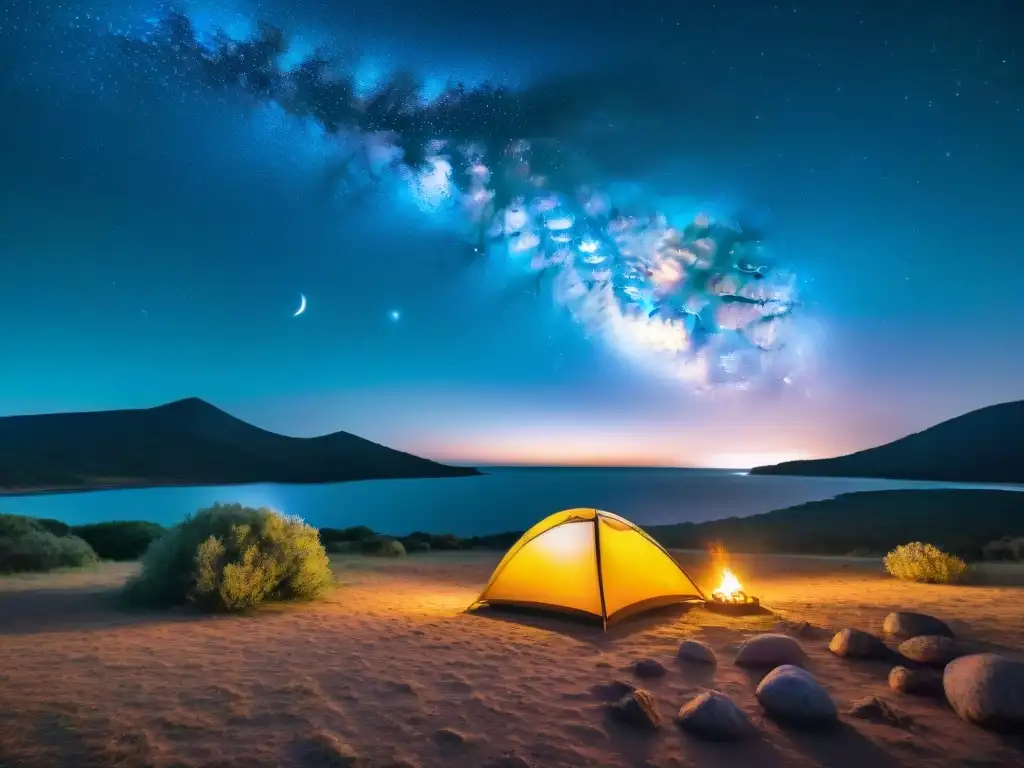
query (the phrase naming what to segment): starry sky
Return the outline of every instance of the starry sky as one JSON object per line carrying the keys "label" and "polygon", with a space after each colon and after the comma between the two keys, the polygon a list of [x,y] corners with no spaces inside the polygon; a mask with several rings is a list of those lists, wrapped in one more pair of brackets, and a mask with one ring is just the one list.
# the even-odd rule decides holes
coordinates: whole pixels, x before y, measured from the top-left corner
{"label": "starry sky", "polygon": [[[451,78],[473,89],[488,80],[517,92],[560,94],[566,107],[549,126],[576,181],[615,185],[687,213],[744,211],[765,227],[765,246],[799,275],[812,355],[792,385],[698,392],[616,353],[543,293],[518,289],[468,257],[465,237],[449,217],[427,213],[395,184],[336,189],[336,152],[320,127],[261,100],[199,84],[170,62],[140,67],[117,41],[143,30],[166,9],[157,2],[25,0],[0,9],[0,322],[4,323],[0,415],[145,406],[197,395],[248,421],[285,434],[308,436],[342,429],[435,459],[475,463],[540,463],[743,467],[793,458],[835,455],[886,441],[974,408],[1024,396],[1021,211],[1024,200],[1024,5],[1015,0],[774,2],[768,0],[503,3],[291,0],[182,3],[197,30],[245,38],[264,20],[286,31],[292,64],[322,44],[340,53],[366,90],[399,68],[416,73],[427,97]],[[309,299],[306,313],[293,318],[301,293]]]}

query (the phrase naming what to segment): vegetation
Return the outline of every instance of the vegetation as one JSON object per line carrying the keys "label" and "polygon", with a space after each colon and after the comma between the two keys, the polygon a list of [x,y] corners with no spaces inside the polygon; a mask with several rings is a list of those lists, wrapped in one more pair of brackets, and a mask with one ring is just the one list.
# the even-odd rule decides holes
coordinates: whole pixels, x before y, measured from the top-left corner
{"label": "vegetation", "polygon": [[140,521],[115,521],[76,526],[71,529],[72,533],[87,542],[101,559],[123,561],[139,559],[144,555],[151,543],[167,532],[164,527],[155,523]]}
{"label": "vegetation", "polygon": [[943,552],[933,545],[920,542],[912,542],[897,547],[886,555],[883,561],[886,571],[891,575],[901,580],[931,583],[948,584],[962,581],[969,568],[961,558]]}
{"label": "vegetation", "polygon": [[756,553],[792,553],[834,555],[858,554],[880,556],[906,542],[926,536],[940,549],[969,561],[982,559],[986,545],[1005,536],[1019,535],[1024,529],[1024,493],[1011,491],[965,490],[903,490],[852,493],[745,518],[729,518],[715,521],[651,527],[647,531],[667,548],[700,549],[719,541],[730,551]]}
{"label": "vegetation", "polygon": [[998,540],[992,541],[985,545],[982,550],[984,559],[989,560],[996,560],[1021,562],[1024,561],[1024,536],[1006,536]]}
{"label": "vegetation", "polygon": [[64,567],[79,567],[95,564],[99,559],[87,542],[71,534],[69,527],[57,521],[36,519],[12,515],[0,515],[0,573],[43,572]]}
{"label": "vegetation", "polygon": [[141,574],[127,585],[126,594],[134,603],[154,607],[192,603],[209,610],[242,610],[265,602],[310,599],[323,594],[332,582],[327,556],[316,529],[297,519],[286,517],[270,510],[245,507],[238,504],[218,504],[188,517],[152,544],[144,556]]}
{"label": "vegetation", "polygon": [[320,537],[329,552],[338,554],[356,553],[361,554],[385,554],[382,549],[391,549],[394,557],[395,548],[388,545],[380,545],[381,540],[393,541],[401,545],[404,554],[424,553],[434,551],[452,551],[482,549],[507,549],[521,536],[522,532],[510,532],[478,537],[463,538],[450,534],[434,534],[417,531],[404,536],[391,536],[378,533],[365,526],[357,526],[343,529],[320,528]]}

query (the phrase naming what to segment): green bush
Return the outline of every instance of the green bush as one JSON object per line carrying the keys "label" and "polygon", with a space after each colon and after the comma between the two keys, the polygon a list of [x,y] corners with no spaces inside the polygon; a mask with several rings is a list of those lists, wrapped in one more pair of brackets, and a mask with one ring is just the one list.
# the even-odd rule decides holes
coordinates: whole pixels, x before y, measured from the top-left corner
{"label": "green bush", "polygon": [[943,552],[933,545],[919,542],[912,542],[897,547],[886,555],[883,562],[886,571],[891,575],[901,580],[942,584],[957,583],[965,577],[968,569],[966,563],[960,558]]}
{"label": "green bush", "polygon": [[375,536],[374,538],[359,542],[359,551],[364,554],[373,556],[384,557],[401,557],[406,555],[406,550],[401,542],[392,538],[384,536]]}
{"label": "green bush", "polygon": [[429,542],[419,538],[403,538],[398,540],[404,547],[408,554],[421,553],[431,552],[431,546]]}
{"label": "green bush", "polygon": [[327,556],[316,529],[297,519],[286,517],[270,510],[249,508],[236,504],[217,504],[187,518],[153,543],[143,557],[141,574],[127,585],[127,597],[137,604],[156,607],[193,603],[205,609],[237,611],[270,601],[310,599],[320,595],[330,586],[332,579]]}
{"label": "green bush", "polygon": [[345,542],[358,542],[367,540],[377,536],[373,530],[365,526],[355,526],[343,529],[321,528],[319,532],[321,542],[326,546],[334,543]]}
{"label": "green bush", "polygon": [[989,542],[982,549],[982,555],[985,560],[1024,561],[1024,537],[1018,537],[1006,536],[1000,539]]}
{"label": "green bush", "polygon": [[94,564],[98,561],[97,555],[86,542],[76,536],[58,536],[42,528],[30,529],[26,532],[13,536],[0,536],[0,573],[43,572],[64,567],[81,567]]}
{"label": "green bush", "polygon": [[117,521],[91,524],[74,527],[71,532],[89,543],[101,559],[124,561],[125,560],[136,560],[142,557],[152,542],[161,537],[167,531],[164,527],[155,523],[140,521]]}

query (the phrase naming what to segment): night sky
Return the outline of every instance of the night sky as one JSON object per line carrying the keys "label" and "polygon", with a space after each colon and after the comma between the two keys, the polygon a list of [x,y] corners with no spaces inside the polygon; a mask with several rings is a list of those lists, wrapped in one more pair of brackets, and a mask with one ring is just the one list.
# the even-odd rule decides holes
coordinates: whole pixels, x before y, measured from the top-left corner
{"label": "night sky", "polygon": [[[426,102],[451,78],[474,90],[486,81],[546,99],[542,137],[558,150],[553,177],[568,192],[590,184],[672,217],[743,215],[764,229],[764,250],[799,278],[800,375],[760,377],[750,387],[694,387],[650,363],[646,349],[625,350],[524,277],[475,254],[459,216],[423,206],[399,172],[339,182],[337,141],[318,124],[244,88],[218,88],[194,78],[170,56],[142,63],[123,39],[138,40],[166,10],[157,2],[19,0],[0,9],[0,318],[3,325],[0,415],[145,406],[196,395],[262,427],[303,437],[341,429],[440,460],[486,463],[588,463],[742,467],[791,458],[832,455],[877,444],[974,408],[1024,396],[1021,211],[1024,204],[1024,4],[1017,0],[773,2],[769,0],[504,3],[292,0],[183,3],[198,33],[245,38],[260,20],[282,27],[292,41],[279,66],[286,71],[321,44],[346,61],[365,92],[399,68],[420,77]],[[503,123],[536,140],[538,121],[515,113]],[[296,318],[301,293],[309,308]]]}

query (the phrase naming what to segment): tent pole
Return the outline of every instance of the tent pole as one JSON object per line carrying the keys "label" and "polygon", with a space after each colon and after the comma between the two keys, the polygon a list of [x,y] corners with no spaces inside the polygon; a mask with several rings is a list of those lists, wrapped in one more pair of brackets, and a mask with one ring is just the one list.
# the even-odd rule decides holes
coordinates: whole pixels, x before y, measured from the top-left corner
{"label": "tent pole", "polygon": [[603,579],[600,540],[599,513],[595,509],[594,522],[594,532],[595,554],[597,570],[597,576],[601,607],[602,629],[606,631],[607,627],[607,614],[603,584]]}

